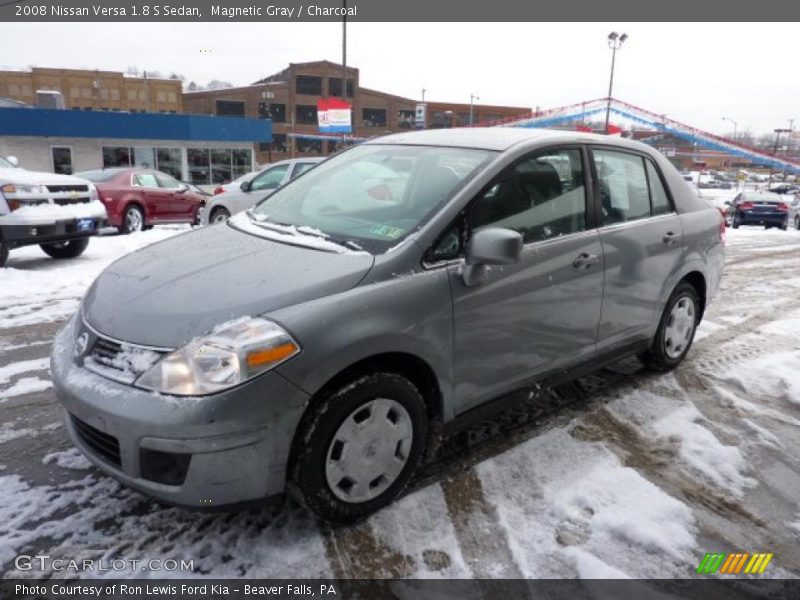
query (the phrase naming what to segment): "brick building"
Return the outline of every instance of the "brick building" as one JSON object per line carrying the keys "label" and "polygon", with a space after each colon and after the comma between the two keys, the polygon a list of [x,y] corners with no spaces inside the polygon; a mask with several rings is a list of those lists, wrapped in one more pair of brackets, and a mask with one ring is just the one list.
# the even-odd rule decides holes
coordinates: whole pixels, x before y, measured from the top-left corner
{"label": "brick building", "polygon": [[166,113],[183,113],[182,96],[182,81],[173,79],[134,77],[115,71],[38,68],[34,67],[29,71],[0,71],[0,96],[23,102],[30,105],[38,105],[37,92],[60,92],[66,109]]}
{"label": "brick building", "polygon": [[[286,69],[247,86],[215,90],[185,92],[183,99],[184,110],[189,113],[260,118],[271,118],[273,122],[273,143],[259,145],[258,162],[269,162],[291,156],[327,154],[336,150],[336,142],[316,139],[292,139],[289,134],[315,135],[319,132],[316,106],[319,99],[327,97],[342,97],[342,66],[328,61],[291,63]],[[416,100],[362,87],[358,68],[347,67],[346,99],[352,104],[353,137],[371,137],[414,128]],[[468,125],[469,104],[427,102],[426,127],[451,127]],[[530,115],[530,109],[523,107],[489,106],[476,104],[473,108],[473,123]]]}

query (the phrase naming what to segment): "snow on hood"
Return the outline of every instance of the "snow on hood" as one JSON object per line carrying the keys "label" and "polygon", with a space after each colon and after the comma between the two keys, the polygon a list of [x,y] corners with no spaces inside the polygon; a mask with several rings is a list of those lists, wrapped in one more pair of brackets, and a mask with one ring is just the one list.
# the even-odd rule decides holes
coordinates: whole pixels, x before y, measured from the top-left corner
{"label": "snow on hood", "polygon": [[70,175],[64,175],[44,172],[30,171],[20,168],[0,168],[0,182],[7,183],[32,184],[45,185],[91,185],[90,181]]}

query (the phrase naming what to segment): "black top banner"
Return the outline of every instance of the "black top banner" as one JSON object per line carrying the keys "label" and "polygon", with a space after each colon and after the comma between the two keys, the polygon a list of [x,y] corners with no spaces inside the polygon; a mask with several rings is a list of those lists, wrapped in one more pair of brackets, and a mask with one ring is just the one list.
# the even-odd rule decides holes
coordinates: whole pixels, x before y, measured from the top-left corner
{"label": "black top banner", "polygon": [[161,2],[157,0],[0,0],[0,21],[37,22],[81,21],[110,22],[205,22],[328,22],[346,20],[364,22],[513,22],[573,21],[592,22],[606,21],[707,22],[737,22],[800,21],[800,3],[783,0],[763,0],[759,2],[694,0],[618,0],[558,2],[507,0],[476,1],[424,0],[197,0],[190,1],[172,0]]}

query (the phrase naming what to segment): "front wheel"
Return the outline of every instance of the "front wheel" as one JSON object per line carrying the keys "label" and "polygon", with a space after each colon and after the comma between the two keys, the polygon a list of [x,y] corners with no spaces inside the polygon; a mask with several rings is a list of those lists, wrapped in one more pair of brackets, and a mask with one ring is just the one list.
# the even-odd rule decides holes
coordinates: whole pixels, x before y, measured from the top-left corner
{"label": "front wheel", "polygon": [[669,371],[682,362],[691,347],[700,317],[700,302],[695,288],[688,283],[682,282],[677,286],[666,305],[651,347],[639,356],[640,360],[647,366],[659,371]]}
{"label": "front wheel", "polygon": [[794,221],[795,229],[798,230],[800,230],[800,215],[796,215]]}
{"label": "front wheel", "polygon": [[40,244],[41,249],[52,258],[61,259],[74,258],[81,255],[85,251],[90,241],[87,237],[82,239],[77,239],[60,242],[56,242],[45,244]]}
{"label": "front wheel", "polygon": [[210,224],[222,223],[226,221],[231,217],[230,212],[226,208],[222,207],[216,207],[212,212],[209,220]]}
{"label": "front wheel", "polygon": [[427,413],[425,403],[419,391],[408,379],[393,373],[377,372],[357,379],[329,396],[303,419],[296,438],[291,471],[294,488],[303,503],[323,520],[340,524],[355,522],[389,504],[399,495],[417,468],[424,451],[427,433]]}

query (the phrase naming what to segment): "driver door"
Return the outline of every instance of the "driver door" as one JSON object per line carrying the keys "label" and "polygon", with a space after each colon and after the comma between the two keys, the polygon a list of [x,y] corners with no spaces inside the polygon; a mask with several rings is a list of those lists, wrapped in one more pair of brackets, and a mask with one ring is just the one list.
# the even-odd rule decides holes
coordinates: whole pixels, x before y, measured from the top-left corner
{"label": "driver door", "polygon": [[290,167],[290,163],[277,165],[267,169],[258,175],[250,182],[250,186],[248,190],[238,195],[234,203],[234,210],[238,212],[248,209],[270,195],[281,186],[283,182],[286,178]]}
{"label": "driver door", "polygon": [[456,411],[463,412],[493,398],[520,388],[533,379],[580,362],[594,352],[600,318],[603,287],[603,250],[589,210],[587,156],[581,147],[568,147],[536,152],[519,159],[498,176],[472,203],[465,215],[467,232],[487,227],[501,227],[514,230],[523,235],[524,246],[521,261],[513,265],[489,267],[485,282],[468,288],[462,277],[463,264],[448,265],[454,309],[454,372]]}

